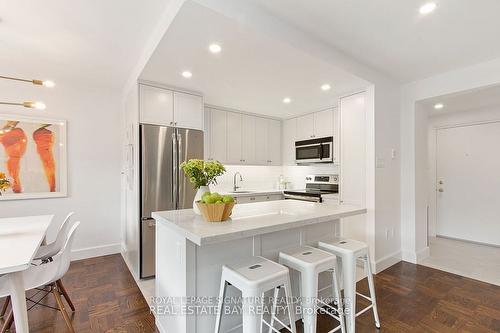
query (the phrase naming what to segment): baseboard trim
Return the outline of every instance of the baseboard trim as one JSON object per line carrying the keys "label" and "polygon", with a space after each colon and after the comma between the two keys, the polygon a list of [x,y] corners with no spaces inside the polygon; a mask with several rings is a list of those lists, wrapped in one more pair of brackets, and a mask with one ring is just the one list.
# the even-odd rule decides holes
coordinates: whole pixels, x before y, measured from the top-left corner
{"label": "baseboard trim", "polygon": [[78,249],[72,251],[71,256],[71,260],[78,260],[96,257],[120,253],[121,249],[121,243],[115,243],[117,244],[112,244],[93,247]]}
{"label": "baseboard trim", "polygon": [[403,261],[415,264],[417,263],[417,257],[416,253],[411,251],[404,250],[400,253],[402,253],[402,259]]}
{"label": "baseboard trim", "polygon": [[402,255],[401,251],[397,251],[382,258],[381,258],[375,262],[374,272],[377,274],[382,271],[396,264],[402,260]]}
{"label": "baseboard trim", "polygon": [[429,247],[425,247],[416,253],[416,262],[419,263],[430,256],[430,249]]}

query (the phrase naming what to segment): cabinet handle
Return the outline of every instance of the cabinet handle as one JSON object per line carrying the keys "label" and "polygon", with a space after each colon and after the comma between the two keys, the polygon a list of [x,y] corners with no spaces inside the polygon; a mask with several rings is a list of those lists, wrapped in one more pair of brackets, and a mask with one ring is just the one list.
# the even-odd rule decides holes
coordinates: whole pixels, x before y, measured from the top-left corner
{"label": "cabinet handle", "polygon": [[173,125],[173,122],[170,122],[170,125]]}

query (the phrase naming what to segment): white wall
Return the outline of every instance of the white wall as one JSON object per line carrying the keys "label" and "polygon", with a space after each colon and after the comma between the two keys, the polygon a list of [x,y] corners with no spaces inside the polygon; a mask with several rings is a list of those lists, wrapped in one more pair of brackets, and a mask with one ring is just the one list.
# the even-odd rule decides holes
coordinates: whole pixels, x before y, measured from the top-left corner
{"label": "white wall", "polygon": [[428,144],[428,162],[427,173],[428,177],[427,186],[427,191],[429,210],[429,236],[436,236],[437,211],[436,202],[436,129],[440,127],[453,126],[458,125],[500,120],[500,106],[486,108],[474,109],[458,112],[450,112],[440,115],[436,115],[429,117],[428,122],[427,140]]}
{"label": "white wall", "polygon": [[68,197],[62,198],[4,201],[0,201],[0,217],[46,214],[55,214],[55,223],[49,229],[49,239],[53,237],[66,214],[71,211],[75,211],[75,219],[80,220],[81,224],[74,243],[73,258],[81,258],[120,252],[120,193],[121,121],[118,94],[101,87],[78,86],[78,82],[58,81],[56,87],[51,89],[1,80],[0,84],[1,100],[9,101],[42,100],[47,104],[47,110],[38,110],[15,107],[0,106],[0,113],[5,114],[61,119],[67,120],[68,137],[67,141],[68,155]]}
{"label": "white wall", "polygon": [[454,93],[500,84],[500,59],[493,60],[442,74],[405,85],[402,89],[400,105],[401,121],[401,229],[403,259],[412,262],[417,262],[422,259],[428,254],[425,235],[420,235],[421,230],[416,227],[423,224],[421,220],[422,215],[415,212],[424,209],[422,200],[416,199],[426,197],[426,193],[422,194],[421,191],[427,191],[426,187],[417,188],[417,169],[422,167],[426,168],[428,166],[418,164],[417,145],[427,145],[427,140],[416,140],[416,133],[421,132],[427,133],[427,125],[416,120],[416,103],[421,100]]}

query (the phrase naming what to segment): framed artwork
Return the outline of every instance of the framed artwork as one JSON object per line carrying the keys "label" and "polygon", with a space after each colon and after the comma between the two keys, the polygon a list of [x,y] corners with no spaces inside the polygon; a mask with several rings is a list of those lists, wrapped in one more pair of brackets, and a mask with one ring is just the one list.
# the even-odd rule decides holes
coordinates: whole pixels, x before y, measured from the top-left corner
{"label": "framed artwork", "polygon": [[10,187],[0,195],[0,200],[8,200],[42,198],[62,197],[67,196],[67,172],[66,121],[40,118],[25,117],[14,115],[0,115],[0,172],[5,174],[10,183]]}

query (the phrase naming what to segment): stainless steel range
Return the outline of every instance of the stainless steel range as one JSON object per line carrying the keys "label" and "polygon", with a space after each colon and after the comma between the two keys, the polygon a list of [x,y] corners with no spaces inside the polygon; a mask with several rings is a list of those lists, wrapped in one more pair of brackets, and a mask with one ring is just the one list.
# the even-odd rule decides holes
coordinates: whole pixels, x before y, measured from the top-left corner
{"label": "stainless steel range", "polygon": [[306,188],[301,190],[288,190],[284,191],[284,199],[291,199],[305,201],[317,202],[321,203],[328,197],[337,196],[339,191],[339,175],[307,175],[306,178]]}

